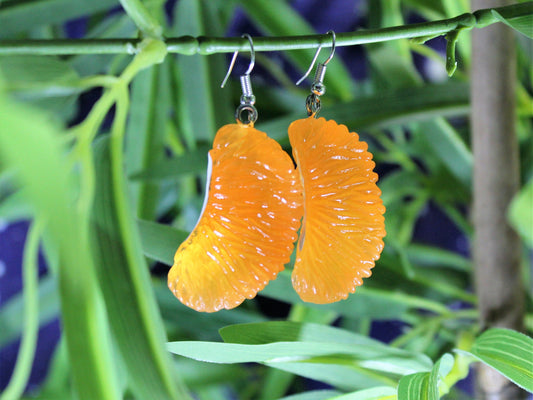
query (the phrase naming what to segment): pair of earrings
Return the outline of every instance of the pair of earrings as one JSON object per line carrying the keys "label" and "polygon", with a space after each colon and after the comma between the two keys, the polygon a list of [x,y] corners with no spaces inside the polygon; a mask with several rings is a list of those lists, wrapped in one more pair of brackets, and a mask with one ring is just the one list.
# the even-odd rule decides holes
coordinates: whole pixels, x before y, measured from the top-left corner
{"label": "pair of earrings", "polygon": [[[324,79],[326,67],[335,52],[335,34],[331,31],[333,39],[332,50],[328,59],[318,65],[311,91],[306,102],[308,118],[296,120],[287,129],[297,168],[278,143],[253,127],[257,117],[250,81],[250,73],[254,64],[253,44],[249,35],[242,35],[250,40],[251,60],[247,73],[240,77],[243,94],[235,115],[238,123],[226,125],[217,132],[209,158],[206,194],[200,218],[192,233],[178,248],[168,278],[169,288],[182,303],[198,311],[210,312],[237,307],[247,298],[251,299],[282,271],[289,261],[297,238],[296,260],[292,274],[292,285],[304,302],[329,303],[344,299],[362,284],[362,279],[371,275],[371,269],[383,250],[384,224],[384,209],[376,183],[378,176],[373,171],[375,165],[365,143],[343,125],[317,117],[320,107],[320,96],[325,93]],[[307,73],[298,83],[308,75],[321,50],[320,46]],[[225,82],[235,61],[237,51],[233,57]]]}

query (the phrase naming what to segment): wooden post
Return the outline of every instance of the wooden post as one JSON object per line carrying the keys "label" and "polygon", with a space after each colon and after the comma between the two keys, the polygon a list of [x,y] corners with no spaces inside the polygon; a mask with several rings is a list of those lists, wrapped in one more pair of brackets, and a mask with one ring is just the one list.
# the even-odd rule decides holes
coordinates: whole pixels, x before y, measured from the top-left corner
{"label": "wooden post", "polygon": [[[471,102],[472,106],[471,121],[472,141],[474,160],[473,193],[473,221],[475,233],[473,245],[474,274],[476,290],[479,302],[481,328],[502,327],[523,331],[524,294],[520,271],[521,242],[518,236],[509,225],[506,215],[511,200],[519,188],[519,151],[515,128],[516,53],[514,32],[502,22],[482,29],[476,29],[472,33]],[[522,398],[519,390],[501,375],[485,365],[480,365],[477,372],[478,399],[490,400],[516,400]],[[472,10],[506,5],[511,2],[504,0],[472,0]]]}

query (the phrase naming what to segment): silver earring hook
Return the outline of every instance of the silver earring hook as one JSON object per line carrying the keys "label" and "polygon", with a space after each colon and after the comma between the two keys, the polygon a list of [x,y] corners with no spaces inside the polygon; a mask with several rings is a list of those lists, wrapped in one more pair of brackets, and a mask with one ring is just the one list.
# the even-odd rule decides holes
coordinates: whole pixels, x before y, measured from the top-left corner
{"label": "silver earring hook", "polygon": [[[250,59],[250,63],[247,70],[244,75],[250,75],[250,74],[253,69],[255,65],[255,52],[253,44],[253,40],[249,34],[244,34],[240,37],[247,38],[250,44],[250,52],[251,54]],[[221,85],[222,89],[225,85],[233,69],[239,51],[235,51],[234,53],[231,61],[226,75]]]}
{"label": "silver earring hook", "polygon": [[[311,63],[308,69],[304,75],[296,82],[296,85],[298,85],[304,81],[308,76],[313,68],[314,65],[323,46],[324,45],[320,44],[316,51]],[[325,66],[330,62],[333,57],[335,52],[336,40],[336,38],[335,31],[331,30],[326,33],[332,35],[332,45],[329,57],[327,59],[325,62],[321,63],[321,65]]]}

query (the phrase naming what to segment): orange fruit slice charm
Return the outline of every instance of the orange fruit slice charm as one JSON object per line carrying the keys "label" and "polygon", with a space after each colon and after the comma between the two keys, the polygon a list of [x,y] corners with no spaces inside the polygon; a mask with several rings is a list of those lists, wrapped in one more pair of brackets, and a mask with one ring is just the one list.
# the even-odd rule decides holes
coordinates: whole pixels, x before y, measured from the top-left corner
{"label": "orange fruit slice charm", "polygon": [[375,260],[379,258],[384,245],[382,239],[386,235],[383,215],[385,209],[380,198],[381,192],[376,183],[378,176],[373,171],[375,165],[365,142],[360,141],[357,134],[349,132],[346,126],[320,118],[310,117],[295,121],[289,126],[289,137],[303,186],[304,216],[297,249],[297,256],[292,276],[293,285],[303,301],[315,303],[331,303],[345,298],[362,284],[362,278],[369,277]]}
{"label": "orange fruit slice charm", "polygon": [[282,149],[278,143],[250,125],[231,124],[223,127],[217,132],[212,149],[209,153],[210,168],[208,172],[208,188],[201,216],[194,230],[176,252],[173,265],[168,275],[168,285],[175,296],[184,304],[198,311],[213,312],[223,308],[230,309],[255,296],[270,280],[274,279],[289,261],[296,239],[302,213],[301,206],[301,187],[291,158]]}

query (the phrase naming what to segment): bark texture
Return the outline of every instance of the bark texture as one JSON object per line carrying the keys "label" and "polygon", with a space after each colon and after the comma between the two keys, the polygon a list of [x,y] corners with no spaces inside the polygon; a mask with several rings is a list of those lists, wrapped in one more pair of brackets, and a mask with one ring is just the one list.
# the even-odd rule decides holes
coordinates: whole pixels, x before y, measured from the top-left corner
{"label": "bark texture", "polygon": [[[515,102],[516,56],[514,31],[502,23],[472,31],[471,101],[472,105],[471,122],[473,152],[474,156],[473,219],[475,234],[473,245],[474,270],[477,295],[479,299],[480,321],[482,329],[502,327],[523,331],[524,297],[520,272],[520,259],[521,245],[520,240],[507,221],[506,215],[511,200],[519,188],[519,151],[515,128]],[[478,398],[489,400],[517,400],[523,396],[517,388],[498,373],[483,365],[479,365],[477,378]],[[506,5],[513,2],[504,0],[472,0],[472,10]]]}

